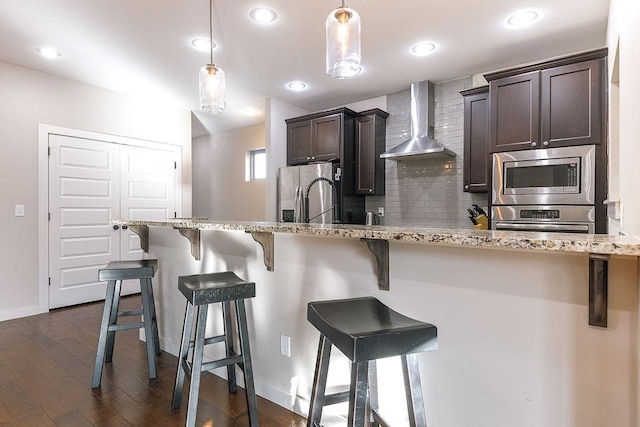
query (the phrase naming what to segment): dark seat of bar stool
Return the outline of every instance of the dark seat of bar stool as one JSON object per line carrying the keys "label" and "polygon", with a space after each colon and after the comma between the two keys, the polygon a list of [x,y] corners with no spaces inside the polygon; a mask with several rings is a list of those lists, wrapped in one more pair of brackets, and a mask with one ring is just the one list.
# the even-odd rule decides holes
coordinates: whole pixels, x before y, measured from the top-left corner
{"label": "dark seat of bar stool", "polygon": [[[308,303],[307,319],[320,333],[320,340],[307,422],[308,427],[315,427],[320,424],[324,406],[349,401],[348,425],[355,427],[370,425],[390,426],[388,422],[384,420],[378,410],[377,374],[376,359],[399,356],[401,360],[409,420],[409,425],[422,427],[426,426],[426,415],[421,388],[418,361],[416,353],[437,349],[437,326],[407,317],[391,309],[372,296],[371,297],[312,302]],[[336,347],[351,360],[351,381],[349,391],[325,394],[332,345]]]}
{"label": "dark seat of bar stool", "polygon": [[437,348],[437,330],[436,326],[407,317],[391,309],[373,297],[312,302],[308,304],[308,320],[315,327],[334,345],[352,361],[359,362],[400,355],[432,350]]}
{"label": "dark seat of bar stool", "polygon": [[178,287],[180,291],[192,305],[201,305],[255,297],[255,283],[246,281],[242,279],[232,272],[221,272],[219,273],[200,274],[188,276],[180,276]]}
{"label": "dark seat of bar stool", "polygon": [[112,261],[105,267],[99,270],[98,279],[100,281],[108,281],[134,279],[147,278],[153,278],[156,270],[157,270],[157,259],[146,259],[144,260]]}

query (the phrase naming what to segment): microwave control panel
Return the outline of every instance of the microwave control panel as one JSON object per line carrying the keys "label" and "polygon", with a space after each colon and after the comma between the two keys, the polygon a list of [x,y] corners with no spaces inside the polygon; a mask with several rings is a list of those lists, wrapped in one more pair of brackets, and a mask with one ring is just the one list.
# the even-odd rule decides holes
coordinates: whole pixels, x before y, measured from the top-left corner
{"label": "microwave control panel", "polygon": [[560,219],[560,210],[553,209],[549,210],[528,210],[522,209],[524,210],[520,210],[520,219]]}
{"label": "microwave control panel", "polygon": [[569,163],[567,169],[567,186],[572,187],[577,187],[578,185],[578,167],[577,163]]}

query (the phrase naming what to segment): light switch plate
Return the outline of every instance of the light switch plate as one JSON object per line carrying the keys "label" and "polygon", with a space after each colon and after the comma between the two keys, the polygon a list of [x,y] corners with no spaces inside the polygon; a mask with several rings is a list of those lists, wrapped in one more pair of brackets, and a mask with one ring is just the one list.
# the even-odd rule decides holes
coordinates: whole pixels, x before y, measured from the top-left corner
{"label": "light switch plate", "polygon": [[25,214],[24,205],[15,205],[15,216],[18,217],[24,217]]}

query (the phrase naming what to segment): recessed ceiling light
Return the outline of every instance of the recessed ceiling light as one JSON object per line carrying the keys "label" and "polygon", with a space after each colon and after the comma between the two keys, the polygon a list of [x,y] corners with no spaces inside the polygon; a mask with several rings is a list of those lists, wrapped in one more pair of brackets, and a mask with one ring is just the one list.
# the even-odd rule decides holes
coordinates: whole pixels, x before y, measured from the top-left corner
{"label": "recessed ceiling light", "polygon": [[[209,52],[210,50],[211,43],[209,39],[205,38],[196,38],[191,41],[192,46],[199,50]],[[213,49],[215,50],[217,46],[214,41],[213,45]]]}
{"label": "recessed ceiling light", "polygon": [[250,16],[254,21],[258,23],[265,24],[274,22],[277,18],[277,13],[273,10],[269,8],[263,7],[258,7],[260,8],[255,8],[250,11]]}
{"label": "recessed ceiling light", "polygon": [[507,23],[510,27],[519,28],[525,27],[531,24],[536,21],[539,16],[537,12],[529,10],[530,11],[524,11],[518,12],[512,15],[507,19]]}
{"label": "recessed ceiling light", "polygon": [[56,49],[52,47],[39,47],[35,49],[37,50],[36,51],[46,58],[53,59],[51,58],[56,58],[62,56],[62,53],[60,52]]}
{"label": "recessed ceiling light", "polygon": [[301,91],[307,88],[307,84],[301,81],[292,81],[287,84],[287,88],[294,91]]}
{"label": "recessed ceiling light", "polygon": [[260,115],[261,111],[255,108],[249,107],[241,110],[241,113],[247,116],[255,116]]}
{"label": "recessed ceiling light", "polygon": [[430,54],[436,49],[436,45],[434,43],[430,42],[420,42],[414,45],[413,45],[411,49],[411,53],[417,56],[425,56]]}

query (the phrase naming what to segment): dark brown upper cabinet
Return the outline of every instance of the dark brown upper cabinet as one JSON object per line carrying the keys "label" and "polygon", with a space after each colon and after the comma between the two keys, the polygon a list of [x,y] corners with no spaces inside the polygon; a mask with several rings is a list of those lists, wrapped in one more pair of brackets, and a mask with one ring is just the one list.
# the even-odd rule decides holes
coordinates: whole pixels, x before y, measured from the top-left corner
{"label": "dark brown upper cabinet", "polygon": [[487,192],[489,188],[490,164],[488,133],[489,101],[489,86],[485,86],[460,92],[464,98],[464,131],[463,136],[464,146],[463,169],[463,192]]}
{"label": "dark brown upper cabinet", "polygon": [[606,48],[551,61],[484,75],[489,82],[489,151],[493,152],[602,143],[604,139],[605,119],[605,74]]}
{"label": "dark brown upper cabinet", "polygon": [[353,123],[358,114],[346,108],[340,109],[293,118],[286,120],[287,128],[287,165],[297,165],[327,161],[340,161],[344,154],[345,143],[354,145]]}
{"label": "dark brown upper cabinet", "polygon": [[374,109],[361,112],[362,117],[358,118],[356,122],[356,169],[355,190],[356,194],[369,195],[384,195],[385,191],[385,161],[379,157],[385,151],[386,133],[386,120],[389,114],[381,109]]}

